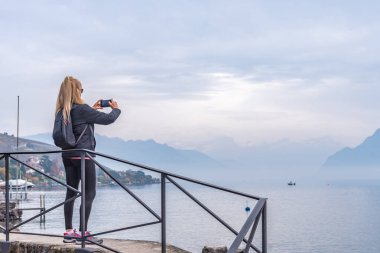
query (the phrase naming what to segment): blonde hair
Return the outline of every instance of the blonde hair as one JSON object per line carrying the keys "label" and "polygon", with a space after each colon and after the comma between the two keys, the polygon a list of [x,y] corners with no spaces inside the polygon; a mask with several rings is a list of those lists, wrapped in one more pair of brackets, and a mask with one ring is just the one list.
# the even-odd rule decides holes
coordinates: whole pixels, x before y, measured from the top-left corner
{"label": "blonde hair", "polygon": [[63,110],[63,116],[65,121],[69,119],[70,117],[70,113],[72,106],[72,104],[84,104],[84,102],[82,98],[81,97],[81,92],[82,86],[80,81],[71,76],[66,76],[63,81],[61,85],[56,104],[56,109],[55,113],[57,114],[59,111]]}

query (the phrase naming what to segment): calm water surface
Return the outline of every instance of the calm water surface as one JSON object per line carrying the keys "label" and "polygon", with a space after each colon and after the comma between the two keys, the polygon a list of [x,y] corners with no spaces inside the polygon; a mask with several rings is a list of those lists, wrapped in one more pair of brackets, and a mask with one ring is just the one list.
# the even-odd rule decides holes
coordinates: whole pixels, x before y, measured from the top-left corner
{"label": "calm water surface", "polygon": [[[268,248],[270,253],[326,253],[353,252],[362,253],[380,253],[380,184],[352,184],[341,185],[333,184],[328,185],[306,186],[299,183],[296,187],[280,186],[241,186],[233,188],[252,194],[268,198]],[[234,238],[231,233],[171,184],[167,184],[167,239],[169,243],[193,252],[201,252],[202,247],[206,245],[222,246],[231,244]],[[154,217],[125,192],[117,188],[98,188],[97,194],[90,219],[90,230],[94,233],[154,221]],[[181,184],[238,231],[247,217],[245,210],[246,202],[252,208],[256,202],[249,199],[191,184]],[[41,225],[38,219],[21,227],[22,231],[60,234],[64,231],[63,206],[46,215],[46,225]],[[103,237],[160,241],[160,224],[106,235]],[[140,187],[131,187],[132,191],[147,203],[155,212],[160,213],[160,184]],[[48,208],[64,200],[65,191],[50,191],[48,192],[30,192],[29,200],[23,203],[23,207],[39,206],[39,194],[45,194]],[[74,224],[78,224],[79,198],[76,204]],[[257,230],[255,244],[260,247],[260,240],[261,230]],[[24,220],[37,213],[33,211],[24,211]]]}

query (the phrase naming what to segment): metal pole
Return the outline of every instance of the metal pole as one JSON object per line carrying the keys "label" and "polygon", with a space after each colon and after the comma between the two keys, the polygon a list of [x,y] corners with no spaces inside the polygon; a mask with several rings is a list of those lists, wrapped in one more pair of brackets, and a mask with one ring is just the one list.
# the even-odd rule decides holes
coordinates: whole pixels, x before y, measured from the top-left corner
{"label": "metal pole", "polygon": [[262,214],[262,251],[263,253],[267,253],[267,209],[266,207],[267,203],[265,200],[265,203],[263,207]]}
{"label": "metal pole", "polygon": [[[45,203],[46,197],[45,199],[46,195],[43,195],[43,210],[45,213],[46,210],[46,208],[45,205],[46,207]],[[46,220],[46,216],[44,212],[43,217],[43,221],[45,224]]]}
{"label": "metal pole", "polygon": [[17,104],[17,139],[16,137],[17,150],[18,152],[19,142],[19,104],[20,106],[19,100],[19,96],[17,96],[18,101]]}
{"label": "metal pole", "polygon": [[83,151],[81,154],[81,217],[80,221],[82,242],[81,244],[81,248],[85,248],[85,154]]}
{"label": "metal pole", "polygon": [[46,209],[45,206],[45,195],[40,195],[40,215],[41,213],[40,219],[40,223],[45,223],[45,213],[44,213]]}
{"label": "metal pole", "polygon": [[[42,207],[42,195],[40,195],[40,213],[44,212],[41,210],[43,210]],[[42,214],[40,217],[40,223],[42,223]]]}
{"label": "metal pole", "polygon": [[[17,127],[16,144],[16,150],[18,153],[19,149],[19,104],[20,106],[19,100],[19,96],[17,96]],[[19,163],[17,163],[16,170],[16,202],[18,199],[19,188],[18,190],[19,181],[18,181],[20,176],[19,174],[20,172]],[[21,199],[22,197],[22,191],[21,193]],[[18,158],[18,155],[15,156]]]}
{"label": "metal pole", "polygon": [[166,253],[166,176],[163,172],[161,175],[161,245],[162,249],[161,251],[162,253]]}
{"label": "metal pole", "polygon": [[6,231],[5,229],[6,236],[6,240],[8,243],[9,239],[9,231],[10,233],[9,225],[9,200],[10,202],[9,195],[9,154],[6,154],[5,157],[5,192],[6,210],[6,218],[5,225]]}

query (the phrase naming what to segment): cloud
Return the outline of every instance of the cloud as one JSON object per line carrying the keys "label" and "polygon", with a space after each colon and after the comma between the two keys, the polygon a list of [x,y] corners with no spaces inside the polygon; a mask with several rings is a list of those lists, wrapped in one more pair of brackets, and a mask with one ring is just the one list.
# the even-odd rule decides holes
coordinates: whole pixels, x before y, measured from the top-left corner
{"label": "cloud", "polygon": [[152,138],[165,142],[189,143],[213,135],[229,135],[240,143],[267,141],[284,138],[306,139],[330,135],[342,142],[353,143],[378,127],[379,87],[378,56],[380,52],[378,4],[371,1],[233,1],[116,1],[111,4],[98,1],[44,1],[3,3],[0,8],[0,67],[1,89],[8,94],[2,97],[6,109],[1,110],[2,130],[11,132],[15,125],[15,102],[18,94],[22,100],[22,134],[50,131],[58,88],[64,76],[73,74],[81,80],[85,88],[85,99],[90,103],[100,98],[117,98],[126,112],[114,127],[99,127],[100,133],[128,138]]}

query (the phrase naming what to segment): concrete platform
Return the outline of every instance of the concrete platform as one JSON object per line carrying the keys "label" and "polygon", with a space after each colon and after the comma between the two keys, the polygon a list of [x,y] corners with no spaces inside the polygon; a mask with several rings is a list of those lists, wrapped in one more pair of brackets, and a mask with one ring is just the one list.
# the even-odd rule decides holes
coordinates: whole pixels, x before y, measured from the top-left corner
{"label": "concrete platform", "polygon": [[[81,246],[74,243],[67,244],[62,242],[62,238],[41,236],[30,235],[10,234],[11,248],[11,253],[27,253],[31,252],[36,253],[74,253],[75,249],[79,249]],[[104,239],[103,245],[114,249],[123,253],[161,253],[161,244],[157,242],[113,239]],[[86,249],[101,253],[106,252],[113,252],[97,246],[86,244]],[[191,253],[171,245],[167,246],[167,253]],[[5,235],[1,233],[0,238],[1,242],[5,240]]]}

